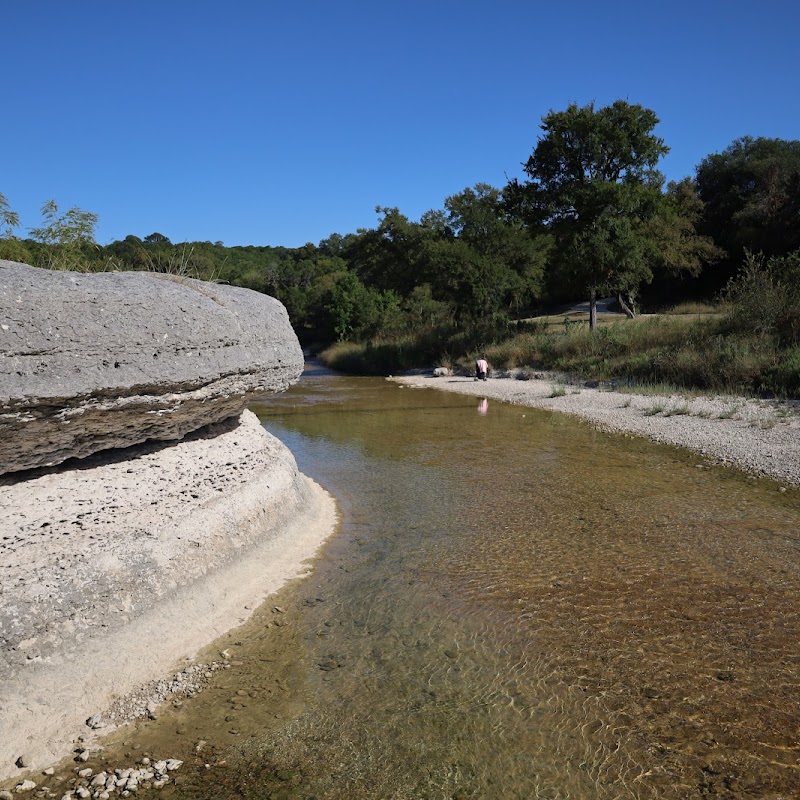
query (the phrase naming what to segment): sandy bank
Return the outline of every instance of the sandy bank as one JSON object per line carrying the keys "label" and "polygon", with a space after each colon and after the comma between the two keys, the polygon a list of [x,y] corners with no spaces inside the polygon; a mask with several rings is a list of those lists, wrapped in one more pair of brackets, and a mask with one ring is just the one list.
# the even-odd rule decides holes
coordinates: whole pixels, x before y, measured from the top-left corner
{"label": "sandy bank", "polygon": [[748,472],[773,478],[786,484],[800,485],[800,410],[797,403],[790,404],[733,397],[718,397],[648,396],[560,384],[555,376],[521,381],[513,377],[493,378],[479,382],[470,377],[451,376],[437,377],[415,375],[390,378],[395,382],[411,387],[433,388],[575,415],[603,430],[631,433],[696,451],[708,459],[738,467]]}
{"label": "sandy bank", "polygon": [[91,736],[86,719],[108,707],[113,700],[178,667],[181,661],[245,618],[259,601],[308,568],[306,564],[335,525],[335,502],[325,491],[298,471],[293,456],[283,444],[263,430],[253,413],[246,412],[236,421],[212,426],[172,446],[145,445],[60,468],[0,480],[0,780],[20,774],[13,762],[24,753],[32,770],[46,766],[67,754],[77,735]]}

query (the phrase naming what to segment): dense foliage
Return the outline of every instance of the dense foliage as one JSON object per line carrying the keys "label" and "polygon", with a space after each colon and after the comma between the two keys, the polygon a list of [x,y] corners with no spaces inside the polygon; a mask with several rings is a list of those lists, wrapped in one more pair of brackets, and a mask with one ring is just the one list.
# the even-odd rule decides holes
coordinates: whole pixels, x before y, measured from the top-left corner
{"label": "dense foliage", "polygon": [[[800,142],[746,137],[701,161],[695,176],[666,184],[657,164],[669,147],[653,132],[659,120],[653,111],[621,100],[605,107],[571,105],[564,111],[550,111],[542,120],[540,136],[523,167],[524,179],[513,179],[502,189],[479,183],[445,199],[443,206],[412,220],[395,207],[378,207],[376,225],[294,248],[275,246],[226,246],[217,241],[173,243],[158,231],[141,238],[131,235],[102,247],[95,242],[97,215],[75,207],[62,211],[53,199],[43,204],[41,224],[20,237],[20,218],[0,193],[0,257],[50,268],[89,270],[149,270],[230,283],[273,295],[285,304],[302,343],[319,348],[335,342],[355,342],[337,352],[354,369],[382,372],[463,355],[496,342],[513,341],[520,335],[519,321],[561,304],[616,294],[621,310],[634,317],[637,299],[650,311],[690,299],[724,299],[731,310],[715,323],[714,336],[745,338],[747,350],[777,348],[757,377],[739,382],[753,390],[793,385],[792,364],[800,363]],[[524,361],[574,367],[545,346],[519,356]],[[645,370],[654,378],[665,364],[679,362],[662,352]],[[607,346],[609,334],[599,331],[593,347]],[[685,356],[685,374],[696,374]]]}

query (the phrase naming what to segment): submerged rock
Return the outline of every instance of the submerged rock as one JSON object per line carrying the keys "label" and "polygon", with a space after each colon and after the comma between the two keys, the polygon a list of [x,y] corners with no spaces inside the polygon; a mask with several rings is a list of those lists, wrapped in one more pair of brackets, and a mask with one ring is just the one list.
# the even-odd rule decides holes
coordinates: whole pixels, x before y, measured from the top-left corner
{"label": "submerged rock", "polygon": [[273,298],[245,289],[154,273],[128,272],[92,274],[50,271],[0,259],[0,473],[54,465],[73,457],[81,458],[104,449],[128,446],[150,440],[176,440],[206,425],[241,413],[252,393],[284,391],[299,376],[303,366],[302,352],[283,305]]}

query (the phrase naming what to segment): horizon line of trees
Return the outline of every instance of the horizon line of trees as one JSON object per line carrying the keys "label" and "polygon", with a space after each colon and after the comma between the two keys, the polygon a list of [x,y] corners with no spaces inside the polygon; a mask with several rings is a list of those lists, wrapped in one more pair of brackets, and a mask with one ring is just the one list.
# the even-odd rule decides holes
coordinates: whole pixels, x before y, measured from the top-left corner
{"label": "horizon line of trees", "polygon": [[396,207],[377,207],[376,227],[340,234],[297,248],[262,246],[225,246],[220,242],[177,243],[157,232],[141,238],[132,235],[102,247],[95,242],[97,215],[74,207],[63,212],[52,199],[42,207],[42,225],[30,229],[26,239],[14,235],[21,222],[4,195],[0,194],[0,257],[50,268],[90,270],[153,270],[227,282],[270,294],[283,301],[302,341],[323,343],[351,338],[365,340],[396,332],[425,328],[495,330],[545,307],[579,298],[590,300],[592,326],[596,298],[613,294],[631,317],[640,301],[654,309],[686,300],[717,298],[732,281],[751,252],[772,260],[800,251],[800,141],[744,137],[701,161],[694,176],[667,183],[657,164],[670,148],[653,132],[659,120],[652,110],[620,100],[605,107],[571,105],[543,116],[539,138],[523,167],[524,177],[512,179],[501,189],[481,183],[446,198],[442,208],[430,210],[413,222]]}

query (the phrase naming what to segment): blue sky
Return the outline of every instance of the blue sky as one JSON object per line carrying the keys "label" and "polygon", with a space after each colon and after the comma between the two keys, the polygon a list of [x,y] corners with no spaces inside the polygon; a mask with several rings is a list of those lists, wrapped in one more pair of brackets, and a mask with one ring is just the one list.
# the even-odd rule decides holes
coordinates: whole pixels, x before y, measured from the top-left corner
{"label": "blue sky", "polygon": [[670,180],[693,174],[698,161],[744,135],[800,139],[800,4],[786,0],[673,0],[538,2],[534,0],[365,2],[122,0],[23,0],[0,9],[5,69],[0,128],[0,188],[26,228],[40,224],[39,208],[48,198],[100,214],[96,238],[102,243],[159,230],[175,242],[192,240],[294,246],[376,225],[375,205],[396,206],[413,219],[463,188],[483,181],[501,188],[533,151],[542,115],[573,102],[603,105],[620,98],[652,108],[662,120],[657,130],[672,151],[660,166]]}

